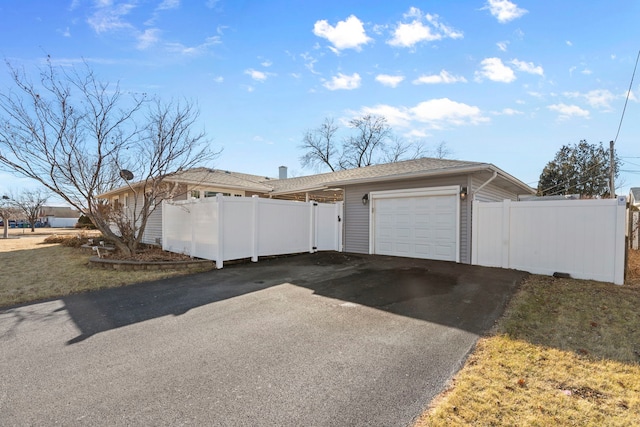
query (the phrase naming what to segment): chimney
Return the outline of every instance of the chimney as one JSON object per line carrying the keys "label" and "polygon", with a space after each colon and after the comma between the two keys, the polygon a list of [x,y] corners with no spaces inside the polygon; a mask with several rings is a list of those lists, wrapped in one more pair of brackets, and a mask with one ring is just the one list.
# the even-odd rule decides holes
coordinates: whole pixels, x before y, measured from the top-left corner
{"label": "chimney", "polygon": [[285,166],[280,166],[279,169],[279,179],[287,179],[287,167]]}

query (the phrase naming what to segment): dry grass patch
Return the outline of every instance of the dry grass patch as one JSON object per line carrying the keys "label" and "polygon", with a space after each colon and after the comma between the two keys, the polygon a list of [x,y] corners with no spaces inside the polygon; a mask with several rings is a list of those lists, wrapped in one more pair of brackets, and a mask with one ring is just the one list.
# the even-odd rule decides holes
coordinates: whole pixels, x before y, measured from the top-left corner
{"label": "dry grass patch", "polygon": [[[549,425],[618,426],[640,425],[640,270],[629,269],[628,284],[620,286],[596,282],[553,278],[542,276],[530,276],[513,299],[491,337],[482,338],[466,365],[456,377],[450,389],[437,399],[430,410],[421,417],[416,426],[487,425],[518,425],[545,426]],[[640,252],[630,253],[630,265],[640,266]]]}
{"label": "dry grass patch", "polygon": [[[202,270],[194,269],[175,271],[120,271],[92,269],[88,266],[88,260],[91,255],[77,248],[62,246],[58,243],[44,243],[47,233],[32,236],[25,233],[25,237],[5,239],[0,239],[0,307],[56,297],[81,292],[125,285],[193,273]],[[78,232],[68,231],[73,240]]]}

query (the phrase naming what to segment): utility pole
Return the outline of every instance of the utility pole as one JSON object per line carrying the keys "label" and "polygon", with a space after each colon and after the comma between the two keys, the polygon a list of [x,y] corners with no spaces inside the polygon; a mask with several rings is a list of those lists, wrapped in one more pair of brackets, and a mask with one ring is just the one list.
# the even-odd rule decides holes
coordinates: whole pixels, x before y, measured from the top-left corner
{"label": "utility pole", "polygon": [[609,182],[610,186],[610,198],[616,198],[615,191],[615,185],[614,181],[615,177],[614,152],[614,140],[610,141],[610,172]]}

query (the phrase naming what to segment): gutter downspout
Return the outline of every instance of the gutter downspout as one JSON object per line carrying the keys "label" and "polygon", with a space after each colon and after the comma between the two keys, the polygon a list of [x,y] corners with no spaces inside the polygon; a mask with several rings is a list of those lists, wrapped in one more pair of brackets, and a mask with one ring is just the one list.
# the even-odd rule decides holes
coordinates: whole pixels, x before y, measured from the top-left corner
{"label": "gutter downspout", "polygon": [[472,200],[475,201],[475,197],[478,192],[491,182],[498,176],[498,172],[496,171],[494,171],[492,177],[491,177],[479,187],[474,191],[473,190],[473,195]]}

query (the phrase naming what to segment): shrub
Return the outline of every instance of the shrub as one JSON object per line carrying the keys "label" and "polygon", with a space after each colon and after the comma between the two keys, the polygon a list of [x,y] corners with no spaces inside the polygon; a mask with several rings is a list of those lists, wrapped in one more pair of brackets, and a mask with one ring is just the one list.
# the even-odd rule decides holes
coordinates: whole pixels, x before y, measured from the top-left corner
{"label": "shrub", "polygon": [[75,224],[75,228],[84,229],[96,229],[95,225],[93,223],[90,218],[85,215],[81,215],[78,220],[79,221]]}
{"label": "shrub", "polygon": [[[81,247],[82,245],[89,244],[91,238],[96,246],[100,240],[105,240],[99,235],[93,235],[83,232],[73,235],[59,235],[55,234],[47,237],[44,240],[45,243],[58,243],[63,246],[70,247]],[[105,244],[109,244],[106,241]]]}

